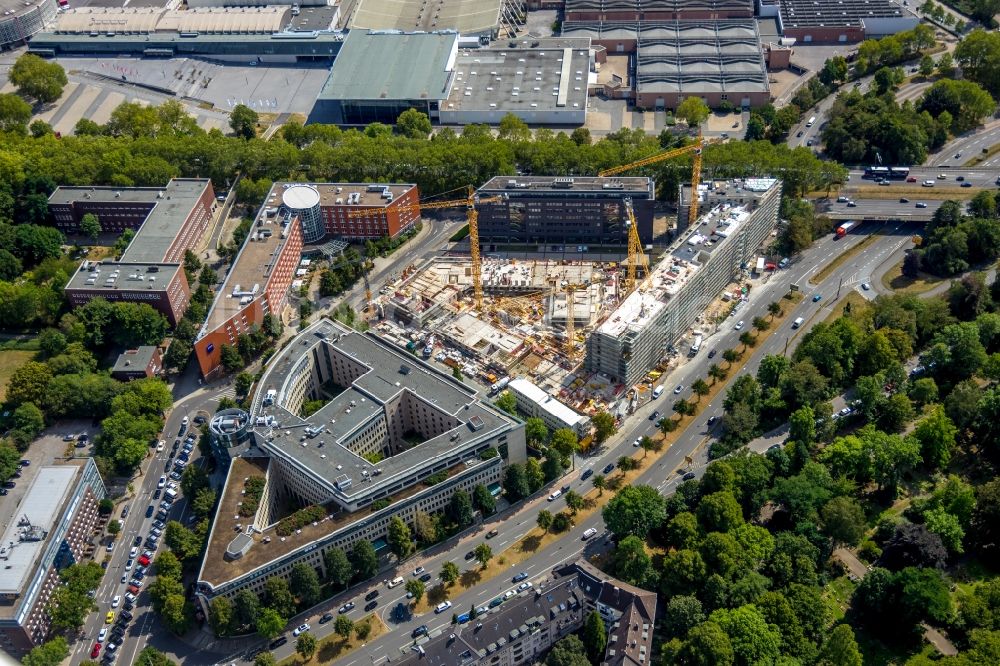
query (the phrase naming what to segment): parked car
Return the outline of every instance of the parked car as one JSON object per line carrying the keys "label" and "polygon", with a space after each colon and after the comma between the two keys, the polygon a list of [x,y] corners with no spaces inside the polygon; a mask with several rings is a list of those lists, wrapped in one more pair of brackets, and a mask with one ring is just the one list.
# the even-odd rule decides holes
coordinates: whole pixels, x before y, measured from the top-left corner
{"label": "parked car", "polygon": [[516,583],[525,579],[529,576],[526,572],[521,572],[517,574],[512,578],[512,582]]}
{"label": "parked car", "polygon": [[293,632],[293,636],[297,637],[298,636],[311,630],[311,626],[307,623],[303,623],[296,628]]}

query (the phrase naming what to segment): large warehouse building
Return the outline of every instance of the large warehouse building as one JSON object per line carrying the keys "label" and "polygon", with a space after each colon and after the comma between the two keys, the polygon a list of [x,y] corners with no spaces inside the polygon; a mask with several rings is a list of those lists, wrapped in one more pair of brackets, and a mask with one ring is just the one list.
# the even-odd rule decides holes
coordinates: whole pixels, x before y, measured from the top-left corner
{"label": "large warehouse building", "polygon": [[[443,511],[458,488],[470,493],[479,484],[498,494],[506,462],[522,462],[526,456],[523,423],[477,398],[476,391],[380,339],[323,319],[305,329],[268,363],[252,408],[252,441],[229,451],[233,458],[198,579],[197,593],[207,614],[210,600],[219,596],[231,597],[244,588],[259,594],[269,576],[288,577],[293,564],[303,562],[322,571],[325,551],[336,547],[348,552],[357,541],[371,541],[380,555],[387,551],[386,534],[390,517],[398,516],[411,525],[417,512],[433,513]],[[247,478],[258,477],[264,482],[257,510],[238,516]],[[324,517],[302,523],[293,516],[278,518],[280,506],[314,506]],[[322,407],[308,417],[300,416],[305,400],[326,400]]]}
{"label": "large warehouse building", "polygon": [[433,123],[445,125],[496,124],[509,112],[528,123],[575,126],[585,123],[588,80],[591,64],[589,40],[561,38],[501,41],[488,49],[461,49],[457,32],[411,33],[354,30],[349,34],[310,115],[310,122],[341,124],[395,123],[401,112],[412,107],[428,115]]}
{"label": "large warehouse building", "polygon": [[670,21],[680,19],[700,19],[749,18],[754,16],[754,2],[750,0],[565,0],[565,21]]}
{"label": "large warehouse building", "polygon": [[415,31],[432,32],[438,30],[455,30],[463,35],[480,36],[487,38],[494,37],[502,25],[508,31],[519,24],[523,11],[518,11],[518,2],[514,0],[438,0],[401,2],[397,0],[359,0],[351,19],[351,29],[356,30],[397,31],[410,32]]}
{"label": "large warehouse building", "polygon": [[736,19],[623,22],[576,21],[564,23],[563,35],[587,37],[596,45],[605,47],[608,54],[635,54],[630,79],[635,83],[627,94],[633,94],[637,107],[651,109],[675,109],[684,98],[694,96],[701,98],[712,108],[726,102],[738,107],[761,106],[770,102],[769,80],[756,20],[749,18]]}
{"label": "large warehouse building", "polygon": [[172,179],[164,188],[58,187],[49,198],[48,205],[57,227],[66,233],[79,233],[80,220],[88,213],[96,215],[103,231],[119,233],[127,229],[137,231],[120,260],[84,261],[65,287],[67,298],[75,308],[97,297],[112,301],[147,303],[163,314],[173,327],[180,320],[190,299],[190,290],[182,266],[185,252],[197,246],[208,228],[216,202],[211,180],[205,179]]}
{"label": "large warehouse building", "polygon": [[877,38],[912,29],[919,23],[919,18],[907,9],[891,0],[761,0],[759,10],[760,17],[773,17],[778,21],[779,29],[784,37],[807,43],[849,43],[871,38]]}
{"label": "large warehouse building", "polygon": [[739,205],[720,203],[704,210],[700,224],[693,227],[680,244],[653,269],[651,278],[630,294],[587,340],[586,368],[593,372],[603,372],[628,386],[635,384],[661,361],[667,350],[697,319],[724,288],[739,275],[777,223],[782,182],[769,178],[739,180],[738,187],[759,193],[751,203]]}
{"label": "large warehouse building", "polygon": [[488,250],[496,249],[490,246],[513,244],[550,245],[622,246],[626,244],[628,232],[626,202],[631,202],[642,243],[651,243],[653,238],[653,212],[655,189],[653,181],[646,177],[582,177],[498,176],[485,183],[478,191],[481,202],[477,205],[480,243]]}

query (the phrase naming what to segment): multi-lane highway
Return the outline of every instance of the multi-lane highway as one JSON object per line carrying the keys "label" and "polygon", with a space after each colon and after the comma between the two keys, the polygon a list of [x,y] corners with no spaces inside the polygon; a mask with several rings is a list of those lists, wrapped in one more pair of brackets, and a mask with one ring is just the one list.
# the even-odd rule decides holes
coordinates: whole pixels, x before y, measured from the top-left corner
{"label": "multi-lane highway", "polygon": [[[677,368],[666,381],[668,391],[657,400],[642,406],[596,456],[577,460],[575,470],[552,486],[559,487],[566,485],[584,494],[592,489],[591,481],[580,478],[586,468],[599,473],[623,454],[635,452],[633,441],[656,430],[650,414],[655,410],[670,416],[672,403],[680,397],[691,398],[689,388],[675,395],[668,389],[680,384],[688,388],[693,380],[706,376],[708,366],[722,358],[708,359],[708,353],[739,346],[736,322],[767,315],[767,305],[787,292],[790,284],[799,284],[806,296],[794,307],[779,329],[765,333],[742,372],[754,372],[763,354],[779,354],[791,349],[805,330],[828,315],[838,295],[853,289],[871,297],[875,292],[861,290],[861,284],[868,281],[880,265],[898,259],[912,237],[913,227],[886,224],[870,227],[878,235],[864,253],[838,267],[815,288],[807,280],[841,252],[862,241],[862,235],[853,234],[836,242],[831,236],[821,240],[784,270],[774,273],[750,292],[750,300],[741,310],[704,341],[702,353]],[[427,586],[433,586],[445,560],[455,562],[461,570],[476,569],[476,562],[464,558],[493,528],[499,533],[488,542],[496,555],[534,528],[538,511],[543,508],[556,512],[565,508],[562,498],[547,502],[548,487],[536,498],[501,516],[492,518],[467,535],[406,562],[398,571],[383,573],[379,580],[357,587],[290,621],[289,628],[308,620],[314,635],[321,638],[333,633],[333,622],[320,625],[318,621],[325,611],[335,613],[348,600],[356,604],[347,614],[356,620],[376,611],[391,630],[361,650],[342,659],[343,666],[365,665],[395,658],[411,644],[410,631],[426,623],[432,632],[450,628],[451,612],[437,616],[432,612],[397,623],[389,611],[406,598],[403,586],[390,589],[381,581],[399,575],[409,578],[415,566],[423,566],[434,578]],[[482,606],[514,585],[510,576],[523,571],[535,582],[545,577],[555,564],[608,548],[600,513],[578,522],[564,537],[535,555],[522,566],[512,567],[508,575],[483,582],[451,600],[456,609],[467,610],[471,605]],[[685,457],[690,456],[696,461],[690,468],[697,473],[705,466],[707,446],[714,434],[705,425],[709,416],[722,414],[723,392],[708,404],[665,453],[643,472],[637,483],[651,484],[667,494],[680,483],[679,469],[685,466]],[[294,640],[273,650],[279,660],[294,654]],[[593,526],[602,536],[583,543],[582,532]],[[807,322],[798,331],[791,329],[791,322],[801,315]],[[235,654],[217,663],[235,661],[241,655]],[[377,590],[375,600],[366,600],[366,594]],[[377,602],[373,609],[364,607],[372,601]]]}
{"label": "multi-lane highway", "polygon": [[893,220],[923,222],[929,221],[943,202],[942,200],[925,200],[916,198],[916,195],[909,194],[898,199],[853,199],[849,202],[832,202],[827,209],[819,211],[834,221],[859,220]]}
{"label": "multi-lane highway", "polygon": [[[928,164],[934,166],[948,166],[959,167],[1000,142],[1000,120],[992,120],[980,128],[949,142],[939,151],[927,160]],[[983,166],[995,167],[1000,166],[1000,156],[993,155],[983,162]]]}

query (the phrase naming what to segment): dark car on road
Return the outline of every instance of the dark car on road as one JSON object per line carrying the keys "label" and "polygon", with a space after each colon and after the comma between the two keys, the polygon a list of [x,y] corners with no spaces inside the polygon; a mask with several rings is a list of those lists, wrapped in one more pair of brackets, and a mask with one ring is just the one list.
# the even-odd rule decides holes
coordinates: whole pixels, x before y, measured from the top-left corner
{"label": "dark car on road", "polygon": [[425,582],[425,583],[430,581],[432,577],[430,573],[423,573],[419,578],[420,581]]}
{"label": "dark car on road", "polygon": [[377,590],[373,590],[366,594],[365,596],[365,600],[368,601],[374,599],[379,596],[379,591]]}
{"label": "dark car on road", "polygon": [[319,620],[319,624],[322,625],[327,623],[334,619],[334,615],[328,612],[323,615]]}
{"label": "dark car on road", "polygon": [[273,650],[289,642],[287,636],[281,636],[276,639],[269,644],[269,649]]}
{"label": "dark car on road", "polygon": [[604,467],[603,472],[605,475],[611,473],[615,468],[615,464],[613,463],[609,463],[608,465]]}
{"label": "dark car on road", "polygon": [[145,513],[145,517],[148,518],[152,517],[155,509],[153,505],[149,505]]}
{"label": "dark car on road", "polygon": [[354,602],[347,602],[338,609],[338,614],[344,614],[354,609],[355,605]]}
{"label": "dark car on road", "polygon": [[474,551],[470,551],[465,554],[464,559],[468,561],[468,560],[472,560],[475,556],[475,555]]}
{"label": "dark car on road", "polygon": [[589,477],[593,475],[593,470],[591,469],[587,469],[582,473],[581,478],[581,480],[585,480],[589,478]]}
{"label": "dark car on road", "polygon": [[716,350],[714,349],[710,351],[709,350],[708,357],[709,359],[714,358],[714,357],[716,354]]}
{"label": "dark car on road", "polygon": [[420,636],[426,635],[428,631],[427,625],[421,625],[413,630],[411,634],[411,638],[416,638]]}
{"label": "dark car on road", "polygon": [[377,607],[378,603],[377,599],[369,602],[365,605],[364,610],[367,612],[372,610]]}
{"label": "dark car on road", "polygon": [[693,472],[688,472],[683,475],[682,480],[686,481],[694,479],[697,475]]}

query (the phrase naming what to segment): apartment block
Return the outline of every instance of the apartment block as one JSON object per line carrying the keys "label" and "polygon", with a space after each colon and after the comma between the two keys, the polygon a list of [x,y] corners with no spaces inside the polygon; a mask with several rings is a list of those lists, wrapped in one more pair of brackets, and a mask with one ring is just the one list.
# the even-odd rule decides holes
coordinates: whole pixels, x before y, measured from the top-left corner
{"label": "apartment block", "polygon": [[565,428],[573,431],[580,437],[586,436],[590,429],[590,419],[580,414],[531,382],[521,377],[508,382],[507,388],[514,395],[518,409],[521,413],[541,419],[549,429],[554,430]]}
{"label": "apartment block", "polygon": [[587,340],[586,368],[593,372],[602,372],[628,385],[636,383],[659,363],[670,347],[698,318],[711,301],[731,282],[739,277],[777,222],[782,182],[772,178],[756,178],[712,184],[713,188],[725,187],[726,192],[746,191],[745,203],[737,204],[725,198],[713,200],[709,184],[699,187],[698,198],[707,200],[697,224],[681,235],[664,258],[653,268],[651,277],[644,281],[604,320]]}

